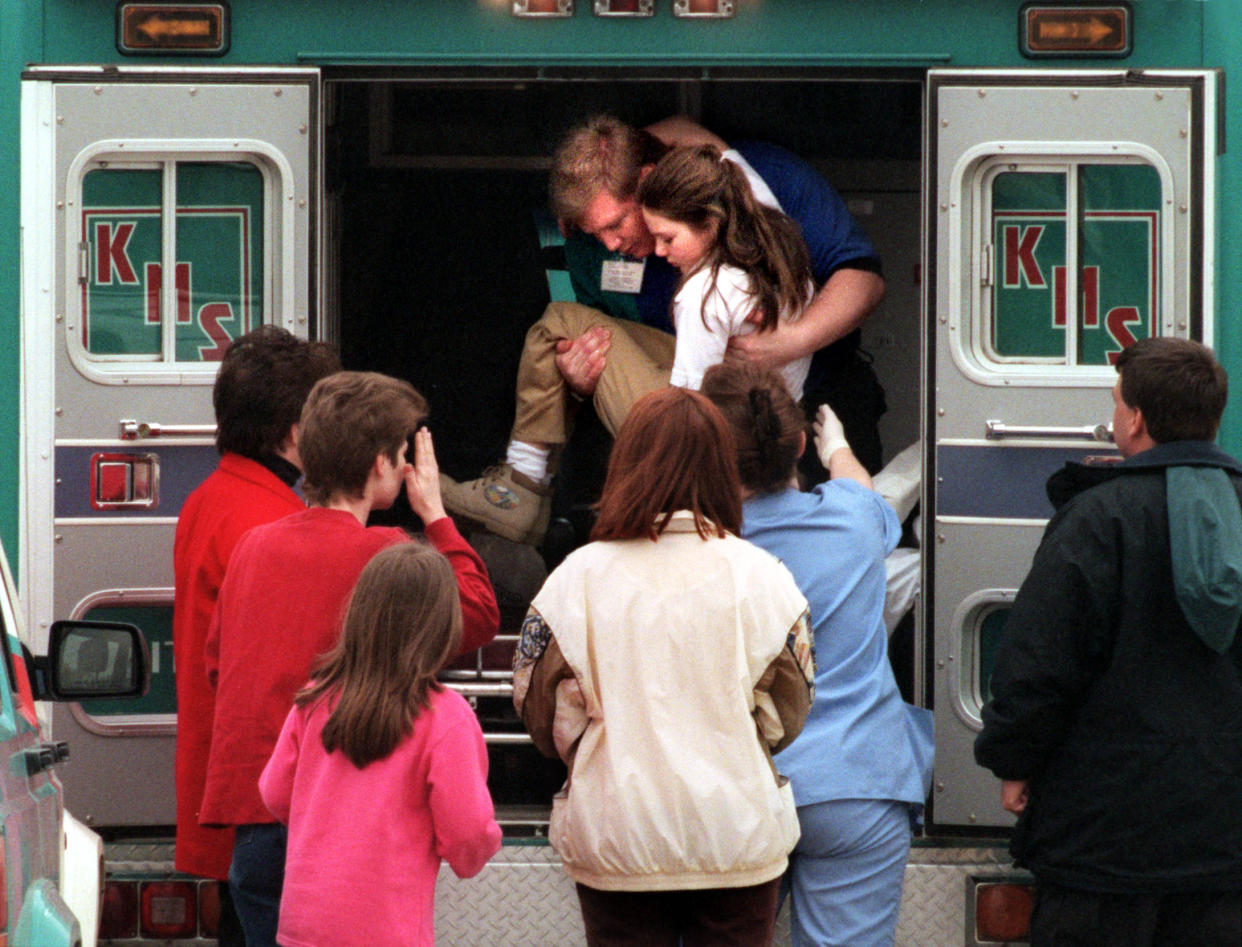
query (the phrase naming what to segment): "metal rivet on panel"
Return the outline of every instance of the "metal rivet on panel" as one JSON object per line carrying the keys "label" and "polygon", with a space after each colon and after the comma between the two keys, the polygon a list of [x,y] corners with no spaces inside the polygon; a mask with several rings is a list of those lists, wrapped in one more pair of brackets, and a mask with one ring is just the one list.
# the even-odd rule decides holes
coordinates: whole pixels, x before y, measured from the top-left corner
{"label": "metal rivet on panel", "polygon": [[937,537],[937,542],[942,544],[946,542],[946,536],[940,533]]}
{"label": "metal rivet on panel", "polygon": [[57,406],[55,409],[55,416],[63,416],[64,411],[63,407]]}
{"label": "metal rivet on panel", "polygon": [[283,93],[283,89],[278,88],[274,90],[274,94],[276,97],[280,97]]}
{"label": "metal rivet on panel", "polygon": [[977,816],[973,813],[969,815],[969,820],[972,824],[973,823],[977,822]]}
{"label": "metal rivet on panel", "polygon": [[57,201],[56,206],[58,210],[63,210],[64,208],[64,202],[62,201]]}
{"label": "metal rivet on panel", "polygon": [[977,93],[980,98],[986,97],[986,90],[982,89],[977,89]]}
{"label": "metal rivet on panel", "polygon": [[305,135],[308,129],[307,125],[304,123],[299,125],[299,133]]}
{"label": "metal rivet on panel", "polygon": [[948,127],[949,123],[947,119],[942,119],[941,122],[941,127]]}
{"label": "metal rivet on panel", "polygon": [[1159,101],[1163,100],[1165,94],[1161,91],[1157,91],[1155,94],[1155,100]]}
{"label": "metal rivet on panel", "polygon": [[1188,133],[1186,129],[1179,129],[1179,136],[1184,139],[1188,137]]}
{"label": "metal rivet on panel", "polygon": [[1188,209],[1187,205],[1183,204],[1179,206],[1179,212],[1183,214],[1187,213]]}
{"label": "metal rivet on panel", "polygon": [[301,207],[306,207],[307,203],[306,199],[300,199],[298,202],[298,206]]}
{"label": "metal rivet on panel", "polygon": [[198,91],[196,87],[190,87],[188,91],[190,96],[196,96]]}
{"label": "metal rivet on panel", "polygon": [[54,537],[54,542],[59,544],[63,542],[63,536],[60,534],[56,534]]}
{"label": "metal rivet on panel", "polygon": [[1077,90],[1073,90],[1075,91],[1071,91],[1071,98],[1077,100],[1080,94]]}
{"label": "metal rivet on panel", "polygon": [[101,95],[103,90],[101,86],[97,85],[92,88],[95,95]]}
{"label": "metal rivet on panel", "polygon": [[64,123],[64,117],[62,116],[57,116],[56,121],[57,125],[63,125]]}
{"label": "metal rivet on panel", "polygon": [[936,782],[936,790],[939,792],[943,792],[945,789],[945,783],[941,782]]}
{"label": "metal rivet on panel", "polygon": [[946,413],[946,409],[940,407],[937,411],[938,416],[944,417],[945,413]]}

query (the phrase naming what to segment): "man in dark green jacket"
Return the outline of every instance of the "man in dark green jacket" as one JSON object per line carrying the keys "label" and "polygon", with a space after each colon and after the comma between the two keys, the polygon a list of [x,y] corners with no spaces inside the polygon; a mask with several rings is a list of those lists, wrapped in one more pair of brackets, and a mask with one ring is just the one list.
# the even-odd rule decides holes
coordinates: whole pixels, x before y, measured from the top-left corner
{"label": "man in dark green jacket", "polygon": [[1139,341],[1117,359],[1113,434],[1124,462],[1100,466],[1067,465],[1048,481],[1048,494],[1057,508],[1010,612],[999,647],[975,757],[1002,780],[1002,804],[1020,816],[1010,846],[1016,862],[1036,875],[1037,890],[1031,944],[1152,945],[1242,944],[1242,636],[1236,635],[1242,615],[1242,465],[1213,444],[1227,397],[1227,376],[1208,348],[1185,340],[1159,338]]}

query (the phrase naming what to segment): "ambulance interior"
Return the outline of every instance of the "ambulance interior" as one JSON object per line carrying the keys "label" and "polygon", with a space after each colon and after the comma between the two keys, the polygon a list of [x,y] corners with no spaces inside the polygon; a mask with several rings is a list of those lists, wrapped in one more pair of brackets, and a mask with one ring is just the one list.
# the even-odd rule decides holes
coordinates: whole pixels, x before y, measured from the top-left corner
{"label": "ambulance interior", "polygon": [[[551,298],[572,298],[554,223],[546,213],[549,154],[565,130],[594,113],[608,112],[637,125],[684,113],[728,140],[758,139],[783,145],[817,167],[840,192],[881,255],[888,295],[863,328],[862,343],[886,392],[887,410],[880,423],[886,461],[919,437],[920,371],[922,76],[916,73],[859,74],[696,69],[650,72],[597,70],[462,72],[456,77],[352,74],[329,76],[325,88],[321,333],[338,341],[346,367],[380,371],[408,379],[429,399],[440,468],[457,479],[471,479],[502,459],[514,411],[514,382],[524,335]],[[602,482],[610,439],[585,405],[562,463],[549,537],[541,551],[472,535],[493,573],[502,607],[502,635],[516,635],[527,601],[547,569],[587,537],[591,504]],[[504,690],[513,639],[497,644],[461,670],[491,741],[492,794],[503,808],[546,807],[565,771],[517,740],[523,732]],[[893,637],[894,664],[910,663],[909,642]],[[409,510],[395,510],[385,521],[406,522]],[[897,676],[909,689],[909,666]]]}

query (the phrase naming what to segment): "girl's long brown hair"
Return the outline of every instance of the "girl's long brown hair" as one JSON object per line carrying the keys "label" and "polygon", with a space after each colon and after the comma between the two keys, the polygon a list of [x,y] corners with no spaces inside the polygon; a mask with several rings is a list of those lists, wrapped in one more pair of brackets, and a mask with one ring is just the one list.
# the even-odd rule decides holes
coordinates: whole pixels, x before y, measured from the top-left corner
{"label": "girl's long brown hair", "polygon": [[655,541],[675,511],[686,510],[693,512],[696,529],[703,538],[739,532],[741,523],[741,493],[733,434],[719,410],[700,393],[675,386],[645,395],[630,410],[616,437],[598,507],[598,518],[591,534],[591,540],[615,540],[645,537]]}
{"label": "girl's long brown hair", "polygon": [[673,148],[647,173],[638,186],[637,198],[642,207],[701,232],[717,228],[717,237],[702,265],[711,267],[711,280],[705,294],[713,292],[720,267],[727,264],[742,270],[749,276],[751,296],[762,315],[761,331],[775,328],[783,311],[796,318],[811,298],[812,273],[809,255],[798,224],[781,212],[758,203],[741,168],[729,161],[713,145]]}
{"label": "girl's long brown hair", "polygon": [[359,768],[389,755],[410,731],[419,713],[428,706],[430,693],[442,688],[434,678],[460,648],[462,621],[457,582],[448,560],[434,549],[417,542],[405,542],[378,553],[363,570],[351,596],[340,641],[316,664],[311,683],[294,697],[297,706],[335,697],[336,703],[322,732],[323,745],[328,752],[338,749]]}

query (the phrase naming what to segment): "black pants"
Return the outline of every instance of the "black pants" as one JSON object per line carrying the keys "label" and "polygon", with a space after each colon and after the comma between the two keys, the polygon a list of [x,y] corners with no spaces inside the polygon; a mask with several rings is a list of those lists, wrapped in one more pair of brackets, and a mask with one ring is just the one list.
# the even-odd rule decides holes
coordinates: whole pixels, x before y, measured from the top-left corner
{"label": "black pants", "polygon": [[1075,890],[1041,882],[1037,888],[1031,923],[1031,947],[1219,947],[1234,947],[1242,943],[1242,891],[1151,895],[1114,895]]}
{"label": "black pants", "polygon": [[[808,420],[813,421],[820,405],[827,403],[842,422],[847,440],[856,457],[871,474],[877,473],[882,467],[882,448],[878,423],[887,408],[884,392],[865,353],[853,351],[833,359],[827,367],[825,376],[819,381],[809,380],[802,401]],[[798,468],[809,486],[829,479],[808,436],[808,444]]]}
{"label": "black pants", "polygon": [[778,905],[780,877],[768,882],[750,887],[660,891],[601,891],[578,883],[577,888],[589,947],[761,947],[770,944]]}

